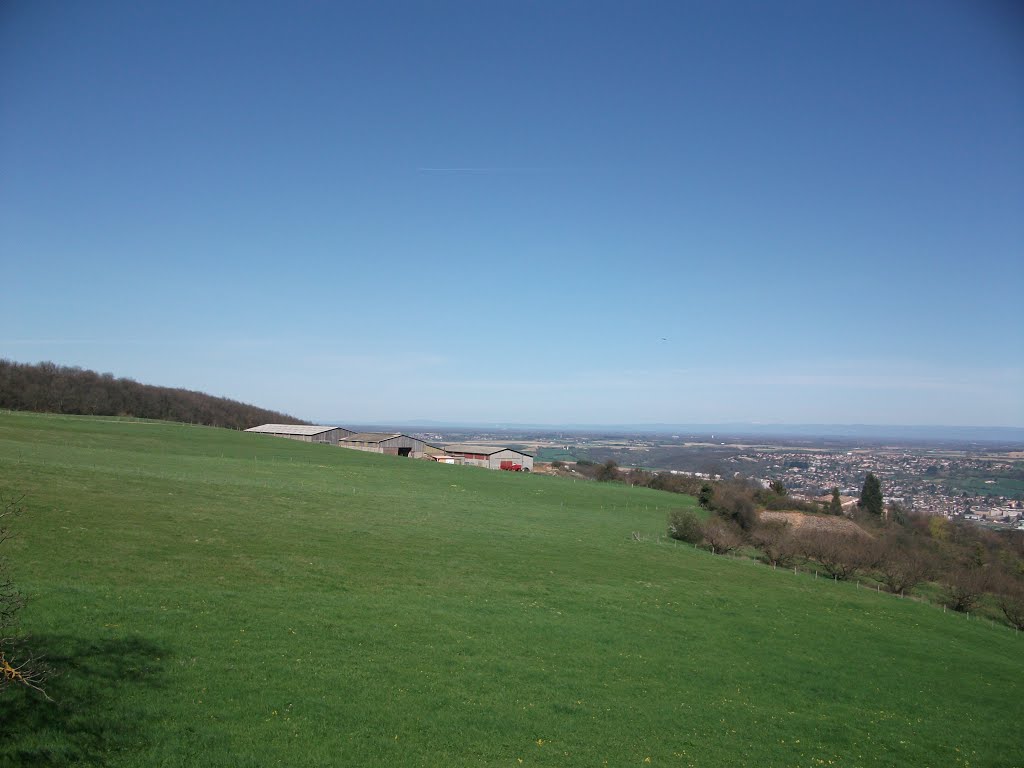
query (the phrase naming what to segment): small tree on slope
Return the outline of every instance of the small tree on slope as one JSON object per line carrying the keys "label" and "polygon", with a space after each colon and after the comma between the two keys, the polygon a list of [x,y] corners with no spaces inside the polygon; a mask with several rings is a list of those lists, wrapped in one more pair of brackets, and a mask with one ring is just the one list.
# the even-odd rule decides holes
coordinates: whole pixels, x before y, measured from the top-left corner
{"label": "small tree on slope", "polygon": [[872,473],[868,473],[863,486],[858,505],[862,510],[879,517],[883,516],[884,508],[884,503],[880,480]]}
{"label": "small tree on slope", "polygon": [[[0,553],[0,691],[14,685],[21,685],[32,689],[49,699],[42,686],[49,670],[21,647],[17,637],[10,634],[15,624],[17,613],[24,605],[24,599],[14,585],[5,560]],[[21,498],[7,498],[0,494],[0,546],[13,536],[6,524],[22,512]]]}
{"label": "small tree on slope", "polygon": [[837,487],[832,489],[832,497],[829,503],[828,510],[829,514],[836,515],[842,515],[843,511],[839,490]]}

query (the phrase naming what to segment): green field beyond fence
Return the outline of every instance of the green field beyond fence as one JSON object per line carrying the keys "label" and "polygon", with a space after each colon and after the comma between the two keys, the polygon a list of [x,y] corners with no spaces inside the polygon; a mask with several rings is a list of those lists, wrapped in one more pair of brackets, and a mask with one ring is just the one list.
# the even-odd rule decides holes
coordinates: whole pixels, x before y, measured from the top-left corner
{"label": "green field beyond fence", "polygon": [[1019,725],[1024,715],[1024,639],[1009,629],[944,613],[931,606],[721,557],[662,540],[667,510],[693,500],[624,486],[432,464],[236,432],[171,424],[4,413],[0,415],[0,489],[25,495],[27,514],[15,522],[20,537],[0,548],[30,601],[21,618],[35,645],[61,673],[47,687],[56,704],[10,688],[0,695],[0,765],[235,766],[1003,766],[1024,765]]}
{"label": "green field beyond fence", "polygon": [[549,447],[541,447],[536,454],[536,460],[545,462],[558,461],[573,462],[577,461],[577,457],[571,452],[563,448]]}

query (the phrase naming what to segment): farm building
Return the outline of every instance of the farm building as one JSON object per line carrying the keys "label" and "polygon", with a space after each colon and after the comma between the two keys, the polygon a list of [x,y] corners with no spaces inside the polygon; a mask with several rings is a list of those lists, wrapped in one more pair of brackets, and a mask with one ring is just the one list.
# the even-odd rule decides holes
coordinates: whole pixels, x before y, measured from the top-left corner
{"label": "farm building", "polygon": [[424,452],[424,458],[438,463],[449,464],[453,464],[462,463],[461,459],[457,459],[440,448],[437,448],[428,444]]}
{"label": "farm building", "polygon": [[342,438],[337,444],[341,447],[350,448],[370,452],[416,458],[423,458],[425,450],[433,447],[422,440],[399,433],[366,432],[350,434]]}
{"label": "farm building", "polygon": [[250,428],[244,431],[283,437],[306,442],[330,444],[335,446],[342,437],[353,434],[351,430],[340,427],[317,425],[298,425],[267,424]]}
{"label": "farm building", "polygon": [[444,447],[447,453],[461,459],[464,464],[484,467],[492,469],[501,469],[514,470],[517,466],[523,471],[533,471],[533,456],[512,448],[489,446],[457,444]]}

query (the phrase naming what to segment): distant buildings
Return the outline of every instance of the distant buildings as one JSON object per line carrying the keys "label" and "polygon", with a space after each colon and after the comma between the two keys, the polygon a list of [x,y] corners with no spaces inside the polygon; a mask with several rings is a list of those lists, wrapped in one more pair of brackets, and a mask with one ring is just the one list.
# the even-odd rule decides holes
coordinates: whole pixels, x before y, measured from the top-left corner
{"label": "distant buildings", "polygon": [[426,449],[434,447],[417,438],[398,433],[365,432],[367,433],[352,433],[342,438],[338,443],[339,447],[354,449],[373,453],[423,459]]}
{"label": "distant buildings", "polygon": [[310,442],[326,444],[373,453],[413,458],[427,458],[439,463],[472,465],[491,469],[529,472],[533,470],[534,456],[516,449],[500,446],[466,445],[451,445],[444,448],[430,444],[419,438],[395,432],[359,432],[341,427],[314,425],[293,425],[265,424],[245,431]]}
{"label": "distant buildings", "polygon": [[485,467],[491,469],[523,471],[529,472],[533,470],[533,456],[515,449],[504,447],[458,444],[445,446],[446,453],[461,459],[463,464]]}
{"label": "distant buildings", "polygon": [[301,425],[265,424],[247,429],[244,431],[282,437],[307,442],[329,444],[337,444],[339,440],[354,433],[346,428],[318,425]]}

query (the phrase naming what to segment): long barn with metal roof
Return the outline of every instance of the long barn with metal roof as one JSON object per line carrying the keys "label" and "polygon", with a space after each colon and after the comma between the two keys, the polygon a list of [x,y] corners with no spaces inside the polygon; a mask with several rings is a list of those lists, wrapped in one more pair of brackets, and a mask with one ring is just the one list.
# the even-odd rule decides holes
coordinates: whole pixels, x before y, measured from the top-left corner
{"label": "long barn with metal roof", "polygon": [[336,445],[340,439],[352,434],[352,430],[336,426],[314,425],[266,424],[250,428],[244,431],[282,437],[306,442]]}
{"label": "long barn with metal roof", "polygon": [[491,469],[500,469],[513,470],[518,466],[518,471],[532,472],[534,457],[530,454],[525,453],[516,449],[506,447],[459,444],[445,445],[445,452],[461,460],[463,464],[485,467]]}
{"label": "long barn with metal roof", "polygon": [[377,453],[415,458],[423,458],[425,449],[435,447],[420,439],[399,433],[367,432],[350,434],[342,438],[337,444],[342,447]]}

